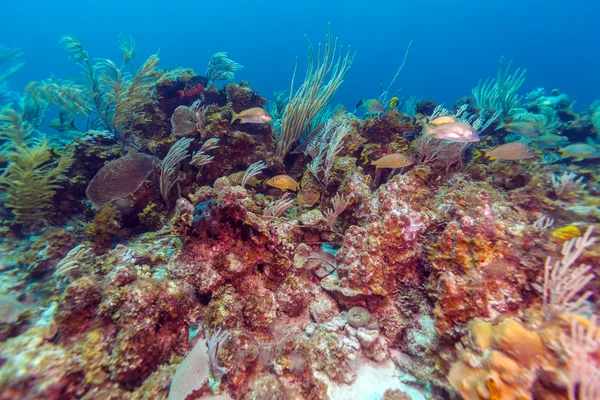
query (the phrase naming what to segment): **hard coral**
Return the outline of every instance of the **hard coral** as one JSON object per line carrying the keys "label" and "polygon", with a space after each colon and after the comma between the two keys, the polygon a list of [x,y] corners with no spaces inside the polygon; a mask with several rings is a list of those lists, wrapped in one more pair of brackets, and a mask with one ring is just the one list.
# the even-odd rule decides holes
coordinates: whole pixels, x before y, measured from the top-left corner
{"label": "hard coral", "polygon": [[94,217],[93,222],[88,223],[86,226],[86,232],[98,249],[104,249],[110,247],[113,239],[115,237],[119,234],[121,227],[121,218],[120,214],[115,207],[109,204],[101,209]]}
{"label": "hard coral", "polygon": [[540,331],[536,331],[513,319],[506,319],[498,324],[475,320],[470,323],[470,334],[466,340],[467,348],[460,351],[459,360],[453,364],[448,377],[450,384],[465,400],[499,399],[566,398],[566,382],[564,378],[555,380],[550,386],[547,381],[550,374],[558,378],[563,367],[561,360],[557,358],[552,342],[560,332],[555,326],[549,326]]}
{"label": "hard coral", "polygon": [[63,297],[59,303],[58,309],[56,315],[56,320],[59,329],[58,331],[59,339],[69,342],[88,329],[96,318],[98,311],[98,307],[102,299],[102,289],[96,281],[86,276],[75,281],[68,286]]}
{"label": "hard coral", "polygon": [[132,285],[124,288],[116,322],[118,332],[115,339],[115,345],[111,356],[109,368],[111,372],[112,379],[127,385],[139,385],[145,379],[162,363],[167,361],[188,337],[188,326],[185,321],[191,315],[195,294],[191,285],[169,281],[161,281],[151,279],[135,281]]}

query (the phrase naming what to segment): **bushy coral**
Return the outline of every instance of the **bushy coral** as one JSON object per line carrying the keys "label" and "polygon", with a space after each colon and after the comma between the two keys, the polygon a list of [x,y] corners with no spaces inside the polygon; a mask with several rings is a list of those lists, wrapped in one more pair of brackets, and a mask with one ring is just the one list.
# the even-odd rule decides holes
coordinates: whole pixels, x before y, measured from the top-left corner
{"label": "bushy coral", "polygon": [[0,186],[6,197],[5,207],[11,210],[16,222],[30,225],[43,219],[52,212],[52,199],[61,182],[66,179],[65,174],[73,162],[72,153],[65,153],[56,159],[52,156],[47,141],[42,141],[32,146],[18,146],[7,154],[8,164],[4,169],[0,178]]}

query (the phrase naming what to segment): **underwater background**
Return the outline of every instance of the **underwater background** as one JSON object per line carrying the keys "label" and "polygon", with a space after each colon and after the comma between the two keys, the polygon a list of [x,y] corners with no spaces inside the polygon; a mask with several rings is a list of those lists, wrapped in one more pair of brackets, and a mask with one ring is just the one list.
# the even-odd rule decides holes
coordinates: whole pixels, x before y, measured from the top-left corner
{"label": "underwater background", "polygon": [[363,97],[376,97],[393,76],[401,62],[409,40],[415,43],[400,83],[402,97],[413,95],[432,98],[441,103],[449,103],[469,93],[479,80],[495,74],[497,60],[502,56],[528,71],[525,92],[539,87],[556,88],[576,99],[576,108],[586,108],[600,93],[598,38],[598,18],[600,3],[589,0],[576,0],[566,3],[560,0],[502,1],[395,1],[381,0],[371,4],[363,1],[287,1],[266,0],[258,2],[119,1],[115,0],[77,1],[60,0],[49,2],[35,1],[27,2],[10,1],[3,7],[7,17],[0,28],[3,45],[21,48],[26,66],[10,80],[16,89],[52,73],[75,77],[80,73],[76,66],[60,55],[62,47],[57,40],[65,34],[75,35],[85,43],[89,52],[117,60],[121,57],[115,45],[120,35],[133,36],[142,55],[160,50],[161,64],[165,68],[205,66],[213,53],[223,50],[246,68],[238,73],[239,79],[250,81],[263,96],[287,88],[296,57],[304,64],[305,34],[316,42],[322,35],[329,21],[341,45],[351,45],[357,54],[354,64],[338,94],[338,100],[350,107]]}
{"label": "underwater background", "polygon": [[204,2],[120,0],[44,1],[3,3],[0,27],[0,400],[151,400],[543,400],[600,400],[600,61],[598,23],[599,1],[314,1]]}

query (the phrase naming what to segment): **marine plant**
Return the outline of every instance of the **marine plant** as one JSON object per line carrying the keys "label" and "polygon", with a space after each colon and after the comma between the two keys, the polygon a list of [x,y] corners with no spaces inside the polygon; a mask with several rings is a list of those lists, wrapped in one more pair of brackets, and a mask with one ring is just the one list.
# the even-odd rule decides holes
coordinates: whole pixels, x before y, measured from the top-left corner
{"label": "marine plant", "polygon": [[73,162],[73,154],[65,153],[57,159],[52,159],[47,140],[43,139],[30,146],[19,146],[8,152],[6,156],[9,164],[2,171],[0,177],[0,187],[5,196],[3,200],[5,207],[11,210],[17,223],[26,224],[31,224],[46,218],[52,209],[52,200],[57,189],[61,187],[60,183],[66,179],[65,174]]}
{"label": "marine plant", "polygon": [[216,52],[210,59],[208,68],[206,72],[206,76],[210,82],[215,83],[218,81],[234,81],[234,72],[242,69],[244,67],[233,60],[229,59],[226,52]]}
{"label": "marine plant", "polygon": [[26,145],[35,128],[32,124],[24,120],[23,114],[18,112],[12,107],[7,106],[0,109],[0,152],[4,152],[18,148]]}
{"label": "marine plant", "polygon": [[542,306],[546,322],[561,314],[582,314],[591,310],[591,306],[587,301],[592,294],[591,290],[581,294],[582,290],[590,283],[595,276],[592,272],[592,266],[582,264],[576,268],[571,267],[586,249],[592,246],[597,238],[591,238],[594,227],[590,226],[582,237],[572,239],[564,243],[561,251],[562,259],[554,261],[549,256],[546,260],[544,268],[543,302]]}
{"label": "marine plant", "polygon": [[[306,133],[314,117],[325,107],[330,103],[342,83],[343,79],[353,63],[355,53],[353,53],[349,47],[344,57],[342,50],[336,59],[338,44],[338,39],[334,39],[329,24],[329,32],[326,38],[323,52],[319,44],[317,59],[310,41],[306,36],[309,48],[308,65],[304,81],[295,93],[293,87],[298,65],[297,64],[292,77],[290,88],[290,99],[284,110],[281,122],[281,132],[277,139],[276,156],[282,159],[287,155],[292,145]],[[325,78],[331,73],[329,81],[325,82]],[[322,53],[324,58],[319,58]]]}
{"label": "marine plant", "polygon": [[406,110],[406,114],[412,118],[413,117],[417,114],[417,105],[423,101],[423,98],[418,96],[412,95],[406,101],[405,106]]}
{"label": "marine plant", "polygon": [[463,162],[463,157],[466,150],[470,145],[470,143],[457,143],[434,139],[436,138],[432,135],[426,136],[422,134],[414,141],[413,151],[419,164],[427,164],[436,168],[443,167],[447,173],[453,165],[462,168]]}
{"label": "marine plant", "polygon": [[8,64],[8,68],[2,72],[0,72],[0,84],[6,81],[9,77],[20,69],[24,64],[24,63],[17,60],[22,56],[22,52],[16,48],[9,48],[0,44],[0,66],[3,66],[3,64]]}
{"label": "marine plant", "polygon": [[294,199],[291,196],[290,192],[286,192],[283,196],[276,201],[270,206],[266,207],[263,213],[263,217],[269,217],[278,218],[282,216],[286,211],[293,207],[294,203]]}
{"label": "marine plant", "polygon": [[542,105],[538,107],[538,113],[531,112],[524,108],[515,108],[510,113],[510,117],[515,121],[524,121],[533,123],[535,127],[539,130],[541,134],[554,134],[559,130],[560,120],[556,111],[551,107],[547,105]]}
{"label": "marine plant", "polygon": [[93,64],[83,46],[77,39],[71,36],[65,36],[60,40],[70,54],[70,58],[83,68],[85,79],[81,86],[72,81],[55,81],[51,80],[30,83],[25,90],[36,99],[44,100],[51,104],[62,106],[74,113],[93,118],[96,125],[100,123],[99,128],[110,130],[119,140],[130,146],[139,148],[135,141],[135,136],[140,124],[150,121],[146,108],[154,102],[148,92],[159,74],[156,69],[159,60],[156,55],[151,55],[135,74],[128,74],[124,70],[135,55],[134,45],[129,42],[126,46],[121,46],[125,53],[123,66],[119,67],[112,61],[108,59],[101,59]]}
{"label": "marine plant", "polygon": [[260,160],[250,165],[246,170],[243,175],[240,185],[243,187],[254,177],[257,176],[262,173],[263,170],[267,168],[267,165],[263,162],[265,161]]}
{"label": "marine plant", "polygon": [[160,192],[167,207],[170,207],[171,203],[171,193],[173,189],[179,181],[179,173],[182,161],[190,156],[188,152],[188,149],[193,139],[189,138],[181,138],[171,146],[169,151],[161,163],[160,168]]}
{"label": "marine plant", "polygon": [[592,315],[587,323],[583,323],[575,319],[571,319],[571,330],[569,335],[561,332],[560,342],[568,357],[569,363],[568,378],[568,392],[569,400],[588,400],[600,398],[600,367],[593,356],[600,347],[600,322],[597,315]]}
{"label": "marine plant", "polygon": [[597,135],[600,135],[600,101],[596,101],[591,105],[592,122],[596,130]]}
{"label": "marine plant", "polygon": [[351,117],[345,116],[337,120],[332,119],[327,122],[322,130],[322,133],[313,139],[306,151],[313,156],[313,160],[307,167],[321,187],[322,191],[321,198],[322,200],[329,186],[332,176],[333,168],[336,160],[342,148],[343,141],[350,134],[350,125]]}
{"label": "marine plant", "polygon": [[324,215],[331,229],[334,230],[338,218],[345,210],[350,203],[350,199],[342,194],[337,193],[331,200],[332,204],[332,208],[325,210]]}
{"label": "marine plant", "polygon": [[113,237],[117,236],[121,228],[121,215],[113,204],[108,204],[103,207],[94,216],[93,221],[86,224],[85,231],[87,235],[92,240],[94,248],[103,249],[109,247],[112,242]]}
{"label": "marine plant", "polygon": [[403,69],[406,63],[413,44],[412,40],[409,44],[405,53],[403,61],[392,80],[387,87],[385,91],[382,92],[378,99],[380,103],[385,107],[383,108],[389,108],[391,98],[397,94],[400,89],[393,93],[390,93],[392,87],[396,81]]}
{"label": "marine plant", "polygon": [[489,78],[484,81],[480,80],[478,86],[471,91],[476,104],[479,108],[486,109],[491,112],[500,111],[503,118],[508,117],[513,109],[517,107],[521,99],[517,92],[525,81],[525,76],[526,70],[522,70],[518,67],[515,72],[511,74],[510,71],[512,64],[511,60],[506,66],[504,58],[502,56],[498,63],[498,73],[496,78],[490,79]]}
{"label": "marine plant", "polygon": [[583,183],[584,177],[582,176],[577,179],[578,175],[573,172],[565,172],[559,176],[553,173],[551,180],[551,184],[555,194],[559,199],[563,199],[567,197],[573,193],[577,191],[585,189],[587,185]]}
{"label": "marine plant", "polygon": [[208,164],[213,161],[214,157],[207,154],[206,152],[214,149],[219,148],[219,138],[211,138],[204,142],[199,151],[198,151],[192,155],[192,159],[190,162],[190,164],[198,168]]}

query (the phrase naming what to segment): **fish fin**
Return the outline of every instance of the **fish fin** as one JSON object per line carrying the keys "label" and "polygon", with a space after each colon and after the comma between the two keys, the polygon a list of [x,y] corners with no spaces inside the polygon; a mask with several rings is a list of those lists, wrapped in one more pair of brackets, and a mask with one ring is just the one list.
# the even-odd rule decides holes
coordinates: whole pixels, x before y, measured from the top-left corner
{"label": "fish fin", "polygon": [[180,98],[182,98],[186,95],[185,94],[184,90],[178,90],[177,93],[179,94]]}
{"label": "fish fin", "polygon": [[499,130],[505,127],[505,125],[504,121],[500,123],[495,129],[495,131]]}
{"label": "fish fin", "polygon": [[232,109],[232,118],[230,124],[233,124],[236,120],[237,118],[238,120],[238,114],[234,111]]}
{"label": "fish fin", "polygon": [[576,157],[578,158],[575,158],[571,161],[578,162],[582,161],[585,159],[581,157]]}
{"label": "fish fin", "polygon": [[496,158],[497,157],[491,156],[489,156],[489,160],[495,160]]}
{"label": "fish fin", "polygon": [[70,124],[70,126],[74,129],[72,130],[77,130],[78,132],[78,129],[75,124],[75,120],[72,120]]}
{"label": "fish fin", "polygon": [[243,124],[247,123],[247,121],[242,119],[240,119],[240,123]]}
{"label": "fish fin", "polygon": [[480,158],[486,154],[485,150],[475,150],[473,160],[476,160]]}

